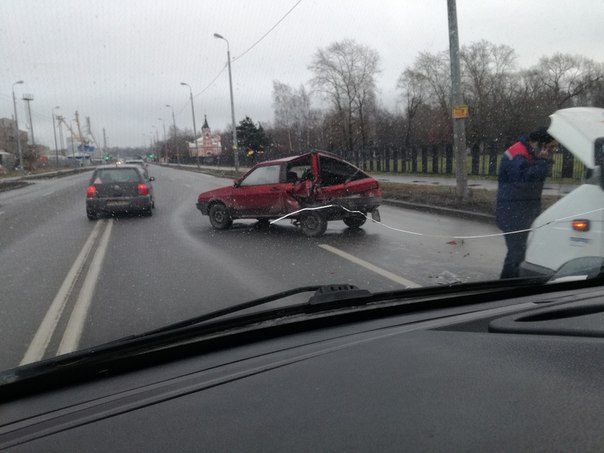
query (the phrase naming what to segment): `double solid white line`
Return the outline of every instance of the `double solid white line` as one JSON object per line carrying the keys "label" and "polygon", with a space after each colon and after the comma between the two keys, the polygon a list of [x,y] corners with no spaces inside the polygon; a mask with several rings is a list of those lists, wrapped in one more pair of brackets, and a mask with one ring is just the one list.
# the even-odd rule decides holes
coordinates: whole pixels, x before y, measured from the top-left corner
{"label": "double solid white line", "polygon": [[43,358],[58,325],[64,310],[81,275],[84,267],[103,227],[105,228],[79,293],[58,349],[57,355],[67,353],[76,350],[82,333],[108,245],[113,223],[109,220],[102,220],[97,222],[62,284],[38,329],[20,364],[21,365],[38,361]]}

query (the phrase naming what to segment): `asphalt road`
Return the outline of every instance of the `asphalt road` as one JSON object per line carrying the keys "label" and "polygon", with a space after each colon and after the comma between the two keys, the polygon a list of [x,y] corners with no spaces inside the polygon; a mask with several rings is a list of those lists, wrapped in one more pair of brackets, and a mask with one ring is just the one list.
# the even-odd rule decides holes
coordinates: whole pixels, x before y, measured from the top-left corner
{"label": "asphalt road", "polygon": [[501,236],[454,240],[455,236],[479,236],[499,233],[494,225],[385,206],[381,208],[382,225],[369,222],[360,230],[350,230],[341,222],[331,222],[325,235],[319,238],[307,238],[288,219],[265,228],[252,221],[239,221],[228,231],[215,231],[194,206],[198,192],[229,184],[229,180],[175,169],[152,166],[150,172],[155,178],[156,209],[152,217],[121,217],[89,221],[85,215],[85,193],[89,174],[39,181],[29,186],[0,194],[0,342],[0,365],[3,369],[142,332],[213,310],[299,286],[335,283],[350,283],[374,292],[414,286],[424,286],[498,278],[505,250]]}

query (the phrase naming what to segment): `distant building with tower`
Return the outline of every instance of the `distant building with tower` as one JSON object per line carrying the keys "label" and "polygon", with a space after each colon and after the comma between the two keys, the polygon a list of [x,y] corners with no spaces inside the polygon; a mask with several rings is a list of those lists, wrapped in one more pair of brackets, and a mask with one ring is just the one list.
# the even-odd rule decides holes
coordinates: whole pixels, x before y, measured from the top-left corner
{"label": "distant building with tower", "polygon": [[197,147],[199,151],[199,157],[216,157],[222,154],[221,138],[219,134],[212,134],[211,130],[208,124],[206,115],[204,115],[204,123],[201,130],[201,136],[197,138],[194,142],[188,142],[189,149],[191,157],[197,157]]}

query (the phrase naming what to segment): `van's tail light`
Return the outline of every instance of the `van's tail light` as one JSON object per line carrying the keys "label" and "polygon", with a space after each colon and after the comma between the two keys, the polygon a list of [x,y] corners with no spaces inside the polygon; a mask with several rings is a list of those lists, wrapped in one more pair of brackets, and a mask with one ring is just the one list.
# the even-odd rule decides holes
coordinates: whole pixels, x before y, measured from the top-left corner
{"label": "van's tail light", "polygon": [[148,195],[149,193],[149,188],[144,184],[139,184],[137,190],[138,188],[138,194],[142,196]]}
{"label": "van's tail light", "polygon": [[586,219],[577,219],[579,220],[575,220],[571,221],[572,229],[576,231],[585,232],[589,231],[590,227],[590,221]]}
{"label": "van's tail light", "polygon": [[87,192],[87,198],[93,198],[97,196],[97,191],[95,187],[95,186],[92,185],[88,187]]}

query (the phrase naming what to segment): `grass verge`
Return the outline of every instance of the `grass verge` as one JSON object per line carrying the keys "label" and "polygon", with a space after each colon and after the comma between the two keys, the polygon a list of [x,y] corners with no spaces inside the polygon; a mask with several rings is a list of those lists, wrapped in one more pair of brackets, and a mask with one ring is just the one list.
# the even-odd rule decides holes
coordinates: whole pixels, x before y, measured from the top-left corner
{"label": "grass verge", "polygon": [[[469,188],[467,200],[463,201],[459,200],[454,186],[434,186],[387,182],[381,182],[380,186],[383,192],[383,198],[403,201],[411,203],[427,205],[474,212],[483,214],[494,215],[495,211],[496,192],[492,190],[482,189],[475,189]],[[557,201],[559,197],[548,195],[543,195],[542,200],[542,208],[544,209],[550,206]]]}

